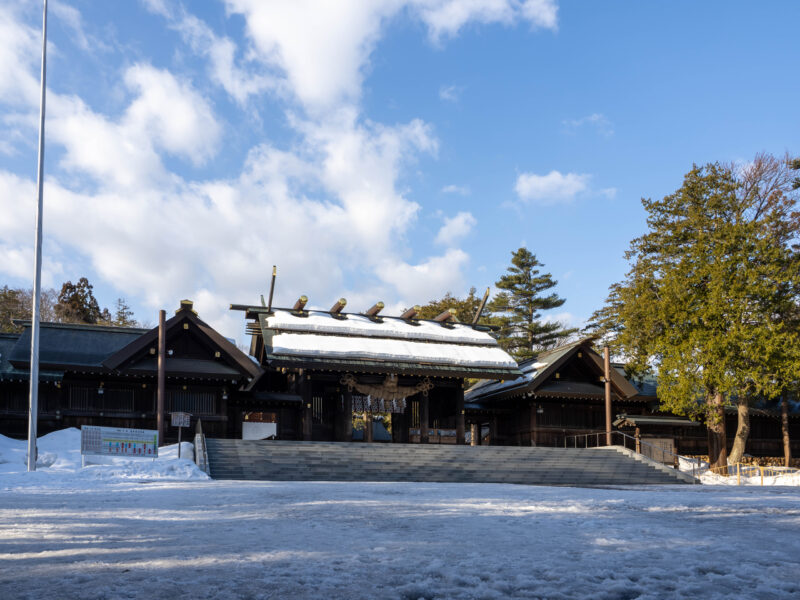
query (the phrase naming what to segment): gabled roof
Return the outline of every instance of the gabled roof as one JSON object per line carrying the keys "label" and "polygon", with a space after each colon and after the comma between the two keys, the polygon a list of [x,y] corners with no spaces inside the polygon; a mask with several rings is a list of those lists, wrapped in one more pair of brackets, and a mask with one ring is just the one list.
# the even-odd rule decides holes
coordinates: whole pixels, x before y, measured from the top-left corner
{"label": "gabled roof", "polygon": [[[103,361],[109,356],[142,336],[147,330],[143,329],[86,324],[50,323],[40,323],[39,348],[40,368],[56,370],[104,370]],[[19,321],[25,327],[10,353],[9,361],[14,367],[28,371],[30,367],[31,328],[29,321]]]}
{"label": "gabled roof", "polygon": [[333,314],[323,311],[297,311],[275,308],[269,311],[260,307],[248,307],[247,315],[257,319],[256,334],[263,338],[265,353],[265,360],[270,366],[364,372],[403,373],[459,378],[466,377],[494,377],[502,379],[516,378],[521,375],[516,362],[501,348],[485,327],[454,323],[442,323],[430,320],[409,320],[396,317],[373,317],[351,313]]}
{"label": "gabled roof", "polygon": [[[535,358],[524,361],[519,365],[524,377],[513,381],[484,380],[478,383],[465,392],[465,400],[472,403],[479,402],[501,400],[532,394],[545,397],[603,397],[604,388],[592,382],[570,382],[551,378],[569,361],[574,359],[581,360],[600,374],[604,373],[603,359],[591,346],[592,338],[586,338],[566,345],[539,353]],[[638,390],[620,373],[612,367],[611,372],[612,391],[620,397],[629,398],[638,395]]]}
{"label": "gabled roof", "polygon": [[[201,375],[210,375],[222,378],[236,378],[243,375],[252,378],[259,376],[263,371],[251,358],[197,316],[190,301],[182,301],[175,315],[165,322],[166,337],[169,338],[184,330],[184,324],[188,324],[199,337],[205,339],[210,347],[217,349],[220,353],[220,360],[191,359],[166,357],[165,369],[168,374],[188,376]],[[150,348],[158,346],[158,327],[146,331],[135,340],[104,360],[103,364],[106,368],[117,371],[136,373],[153,373],[157,367],[156,359],[150,355]]]}

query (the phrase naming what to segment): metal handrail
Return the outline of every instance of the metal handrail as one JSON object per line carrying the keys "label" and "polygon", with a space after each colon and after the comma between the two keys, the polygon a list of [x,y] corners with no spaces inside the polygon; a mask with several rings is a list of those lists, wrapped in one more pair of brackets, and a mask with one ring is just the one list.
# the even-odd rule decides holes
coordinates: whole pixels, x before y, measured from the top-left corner
{"label": "metal handrail", "polygon": [[[692,476],[695,477],[696,470],[695,463],[698,471],[701,466],[700,460],[692,457],[688,457],[671,452],[630,435],[621,431],[613,430],[610,432],[602,431],[571,435],[564,438],[564,447],[568,448],[568,439],[573,437],[573,447],[578,448],[578,438],[584,438],[584,443],[583,448],[589,448],[588,442],[590,437],[595,437],[595,445],[591,447],[601,447],[599,436],[605,436],[610,433],[612,437],[615,435],[622,436],[622,447],[628,448],[625,442],[628,439],[632,440],[639,449],[643,445],[651,448],[662,455],[668,455],[674,457],[673,467],[680,471],[680,460],[690,461],[692,465]],[[639,454],[644,454],[638,450],[635,451]]]}

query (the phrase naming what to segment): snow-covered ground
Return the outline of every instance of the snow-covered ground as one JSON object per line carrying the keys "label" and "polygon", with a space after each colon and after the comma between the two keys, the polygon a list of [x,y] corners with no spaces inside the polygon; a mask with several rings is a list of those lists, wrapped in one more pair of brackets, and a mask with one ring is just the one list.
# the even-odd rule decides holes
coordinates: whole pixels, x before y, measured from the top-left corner
{"label": "snow-covered ground", "polygon": [[[35,473],[13,472],[6,462],[0,475],[0,598],[509,598],[787,598],[800,596],[800,494],[792,487],[663,486],[631,489],[580,489],[487,484],[222,482],[208,480],[181,461],[164,457],[135,474],[128,465],[94,465],[82,470],[67,467],[63,456]],[[0,448],[1,457],[8,458],[8,444]]]}

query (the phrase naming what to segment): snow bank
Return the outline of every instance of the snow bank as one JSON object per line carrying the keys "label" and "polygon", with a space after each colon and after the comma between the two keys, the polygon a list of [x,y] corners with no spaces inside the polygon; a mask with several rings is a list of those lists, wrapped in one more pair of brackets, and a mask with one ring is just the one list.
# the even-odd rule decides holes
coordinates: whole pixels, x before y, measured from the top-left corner
{"label": "snow bank", "polygon": [[84,481],[89,480],[115,482],[128,480],[147,481],[165,480],[178,481],[209,479],[207,475],[198,469],[193,461],[193,444],[183,441],[181,448],[182,459],[177,459],[177,444],[161,447],[157,459],[139,459],[96,456],[86,456],[86,467],[81,468],[80,430],[75,427],[52,432],[38,439],[39,455],[37,461],[37,470],[32,473],[27,473],[27,440],[17,440],[0,435],[0,487],[12,486],[35,477],[38,484],[48,482],[54,485],[63,485],[73,481]]}
{"label": "snow bank", "polygon": [[731,475],[725,476],[709,471],[709,462],[685,457],[679,457],[679,469],[685,473],[696,476],[704,484],[708,485],[745,486],[800,486],[800,473],[795,469],[785,469],[786,473],[781,473],[784,469],[777,467],[770,467],[762,479],[756,468],[746,469],[739,478],[731,467]]}

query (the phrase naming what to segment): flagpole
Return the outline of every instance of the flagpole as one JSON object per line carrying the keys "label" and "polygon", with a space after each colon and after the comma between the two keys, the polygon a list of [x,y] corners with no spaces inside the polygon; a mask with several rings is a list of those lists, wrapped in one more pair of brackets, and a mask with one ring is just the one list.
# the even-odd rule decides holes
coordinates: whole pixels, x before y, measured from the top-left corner
{"label": "flagpole", "polygon": [[35,271],[32,298],[31,340],[30,383],[30,404],[28,438],[27,471],[35,471],[38,452],[37,447],[39,361],[40,298],[41,292],[42,232],[44,141],[45,119],[46,79],[47,2],[43,1],[43,24],[41,80],[40,120],[38,155],[38,200],[36,212],[35,251]]}

